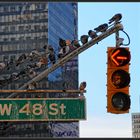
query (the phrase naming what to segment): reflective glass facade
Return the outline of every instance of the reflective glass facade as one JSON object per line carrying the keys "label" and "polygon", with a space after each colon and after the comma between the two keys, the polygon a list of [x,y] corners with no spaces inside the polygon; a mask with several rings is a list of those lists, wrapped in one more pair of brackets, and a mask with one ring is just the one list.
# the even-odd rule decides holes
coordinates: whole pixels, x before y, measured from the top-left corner
{"label": "reflective glass facade", "polygon": [[[56,54],[56,59],[59,49],[59,38],[68,39],[72,40],[77,39],[78,21],[78,10],[77,3],[73,2],[74,3],[68,2],[70,3],[62,2],[61,3],[55,2],[56,3],[50,2],[51,3],[43,2],[34,2],[6,3],[2,2],[0,5],[0,52],[0,63],[8,63],[12,60],[16,61],[22,54],[28,54],[34,49],[36,49],[44,55],[47,56],[44,52],[43,46],[47,44],[52,45],[55,50]],[[0,132],[0,136],[11,137],[51,137],[55,136],[60,137],[63,135],[56,135],[58,132],[54,132],[51,126],[55,126],[56,123],[50,122],[12,122],[8,123],[1,123]],[[67,89],[78,89],[78,57],[76,57],[71,60],[61,67],[57,69],[39,82],[38,83],[38,89],[62,89],[64,82],[68,83]],[[32,61],[28,61],[18,66],[12,65],[8,66],[11,68],[7,69],[1,70],[0,80],[4,80],[9,78],[12,73],[16,73],[20,72],[28,66],[37,60]],[[20,79],[10,83],[0,84],[0,89],[17,89],[25,83],[30,80],[30,77],[23,77]],[[61,132],[64,136],[62,137],[78,137],[79,133],[78,122],[73,125],[72,122],[57,122],[57,124],[61,124],[61,127],[72,126],[75,130],[72,132],[64,133],[63,131]],[[42,72],[42,71],[51,66],[50,62],[47,62],[50,64],[35,71],[38,73]],[[8,97],[9,93],[1,94],[0,95],[2,97]],[[40,95],[43,97],[53,97],[56,95],[48,95]],[[23,97],[23,94],[18,97]],[[35,97],[31,94],[30,97]],[[30,96],[25,94],[26,97]],[[67,128],[63,129],[66,130]],[[65,126],[62,125],[65,124]],[[61,130],[61,128],[58,129]]]}
{"label": "reflective glass facade", "polygon": [[[48,43],[54,46],[56,53],[58,53],[59,49],[59,38],[67,39],[74,40],[72,39],[77,39],[77,23],[78,19],[77,15],[77,4],[73,3],[58,3],[54,2],[56,3],[49,3],[48,6],[48,19],[49,17],[48,24]],[[78,63],[77,58],[74,58],[73,60],[69,62],[62,68],[62,67],[57,69],[56,71],[51,74],[50,74],[49,78],[53,81],[58,80],[59,74],[63,72],[61,71],[65,71],[64,75],[59,77],[62,78],[62,79],[68,82],[67,80],[71,78],[67,78],[68,73],[70,75],[72,75],[68,72],[72,71],[74,71],[75,74],[72,79],[76,81],[77,81],[78,77]],[[77,88],[77,83],[79,82],[74,82],[75,86],[73,84],[72,88]],[[73,66],[71,70],[71,68],[72,64]],[[73,83],[73,81],[70,82]],[[67,72],[67,76],[66,74]],[[70,71],[69,70],[70,68]]]}

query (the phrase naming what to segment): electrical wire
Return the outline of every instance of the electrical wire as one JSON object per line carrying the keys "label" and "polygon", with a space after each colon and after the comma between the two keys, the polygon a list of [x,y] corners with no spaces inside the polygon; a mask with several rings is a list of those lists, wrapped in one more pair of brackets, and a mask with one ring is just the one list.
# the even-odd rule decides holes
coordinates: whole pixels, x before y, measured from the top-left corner
{"label": "electrical wire", "polygon": [[126,35],[128,39],[128,43],[127,44],[123,44],[121,45],[128,46],[130,43],[130,38],[128,34],[123,30],[119,30],[121,31],[126,34]]}

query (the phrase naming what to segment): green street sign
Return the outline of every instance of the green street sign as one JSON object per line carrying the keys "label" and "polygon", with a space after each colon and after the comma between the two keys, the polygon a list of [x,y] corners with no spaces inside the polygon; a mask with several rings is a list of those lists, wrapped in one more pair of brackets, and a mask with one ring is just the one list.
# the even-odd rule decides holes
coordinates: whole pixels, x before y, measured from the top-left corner
{"label": "green street sign", "polygon": [[77,98],[26,98],[28,99],[22,98],[1,98],[0,101],[0,121],[65,121],[80,120],[84,120],[86,119],[86,115],[85,98],[81,99]]}

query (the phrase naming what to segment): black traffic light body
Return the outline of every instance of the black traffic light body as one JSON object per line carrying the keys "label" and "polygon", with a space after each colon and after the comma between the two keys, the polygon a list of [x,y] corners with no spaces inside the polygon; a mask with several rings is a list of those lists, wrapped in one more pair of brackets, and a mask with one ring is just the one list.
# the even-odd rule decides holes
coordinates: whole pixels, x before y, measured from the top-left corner
{"label": "black traffic light body", "polygon": [[130,55],[129,48],[127,47],[128,48],[118,47],[120,48],[112,47],[108,47],[107,54],[108,52],[107,61],[108,61],[107,64],[107,112],[111,113],[118,114],[128,113],[130,108],[131,100],[130,102],[129,89],[130,80],[129,67],[130,64],[129,64],[131,56]]}

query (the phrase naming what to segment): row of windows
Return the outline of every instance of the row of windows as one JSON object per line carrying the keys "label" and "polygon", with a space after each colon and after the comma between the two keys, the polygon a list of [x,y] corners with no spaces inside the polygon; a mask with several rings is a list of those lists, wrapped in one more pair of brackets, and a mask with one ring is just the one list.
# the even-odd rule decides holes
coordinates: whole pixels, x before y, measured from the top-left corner
{"label": "row of windows", "polygon": [[24,33],[32,31],[41,31],[39,32],[46,30],[47,30],[48,26],[48,24],[46,23],[41,23],[37,24],[29,24],[19,25],[15,26],[17,25],[5,26],[1,26],[0,29],[0,33],[4,34],[7,33],[12,33],[23,32]]}
{"label": "row of windows", "polygon": [[[33,36],[35,37],[31,36],[25,36],[27,37],[23,36],[22,36],[18,38],[16,37],[17,38],[14,37],[10,38],[6,38],[0,39],[0,43],[4,42],[3,43],[3,44],[7,42],[15,44],[17,42],[18,43],[22,43],[22,40],[24,42],[25,40],[27,44],[28,40],[29,42],[33,42],[34,41],[35,42],[41,40],[39,41],[44,41],[44,43],[46,39],[47,41],[47,35],[42,35],[40,36]],[[9,45],[5,45],[5,47],[1,47],[0,50],[3,51],[18,50],[19,50],[17,46],[14,46],[18,49],[10,48],[9,49]],[[26,44],[22,44],[23,47],[28,45],[26,45]]]}
{"label": "row of windows", "polygon": [[[17,53],[15,52],[14,51],[19,51],[18,52],[18,53],[21,52],[21,53],[26,50],[27,53],[28,49],[30,51],[36,48],[38,48],[42,49],[45,44],[47,44],[47,42],[46,41],[38,43],[33,42],[30,44],[24,44],[22,43],[14,45],[1,45],[0,48],[0,60],[1,62],[2,58],[4,58],[6,54],[3,53],[7,53],[3,51],[13,51],[13,52],[15,54]],[[8,54],[9,58],[8,56],[9,59],[11,55],[9,54]],[[1,53],[2,51],[2,55]]]}
{"label": "row of windows", "polygon": [[132,118],[140,118],[140,115],[133,115]]}
{"label": "row of windows", "polygon": [[38,129],[42,129],[45,128],[43,129],[47,128],[47,124],[45,123],[46,124],[42,123],[39,124],[42,124],[38,126],[38,124],[26,123],[26,122],[23,124],[14,124],[13,127],[17,129],[23,129],[30,128],[32,130]]}
{"label": "row of windows", "polygon": [[15,3],[14,5],[14,2],[11,6],[7,4],[3,5],[0,5],[0,13],[6,12],[10,12],[8,13],[13,12],[20,12],[24,10],[28,10],[26,11],[31,10],[29,11],[36,10],[42,10],[47,9],[47,4],[42,3],[38,3],[34,4],[36,3],[30,4],[26,4],[26,6],[24,2],[24,5],[20,4],[21,5],[16,5],[19,3]]}
{"label": "row of windows", "polygon": [[18,58],[18,54],[14,54],[12,55],[1,55],[0,58],[0,62],[5,62],[9,60],[16,60]]}
{"label": "row of windows", "polygon": [[[12,38],[3,38],[3,40],[1,39],[1,42],[10,42],[11,41],[11,43],[15,41],[31,41],[31,40],[36,41],[41,39],[46,39],[47,37],[46,35],[42,35],[42,36],[36,36],[36,37],[27,36],[27,37],[22,36],[18,38],[14,38],[13,36]],[[8,51],[9,50],[8,48],[7,49],[5,47],[3,51]],[[5,50],[6,49],[6,50]]]}
{"label": "row of windows", "polygon": [[[18,83],[10,84],[5,87],[7,89],[17,89],[21,86],[22,82],[22,80],[20,84]],[[39,82],[38,85],[38,89],[44,89],[48,88],[48,82],[44,81],[45,82]],[[30,97],[35,97],[35,94],[32,94],[31,93]],[[0,97],[5,97],[5,95],[1,94],[0,93]],[[44,96],[48,94],[46,94],[42,94],[41,93],[42,97],[46,97]],[[4,77],[6,76],[2,75],[0,76]],[[36,94],[36,95],[40,95],[38,94]],[[28,93],[27,96],[28,98]],[[26,98],[26,95],[25,96]]]}
{"label": "row of windows", "polygon": [[134,138],[140,138],[140,135],[134,135]]}
{"label": "row of windows", "polygon": [[[31,39],[29,40],[25,40],[11,41],[0,42],[0,46],[7,45],[13,45],[22,44],[20,45],[24,47],[25,46],[29,46],[31,49],[30,44],[31,46],[34,42],[36,45],[38,49],[38,45],[39,47],[41,43],[46,43],[48,39],[48,38],[35,37],[35,40]],[[0,51],[0,54],[4,53]],[[3,52],[6,53],[8,52]],[[0,49],[1,51],[1,47]]]}
{"label": "row of windows", "polygon": [[[28,49],[30,53],[31,51],[32,50],[36,48],[43,48],[44,44],[45,43],[38,44],[38,45],[34,43],[32,44],[28,45],[30,44],[26,45],[22,44],[21,46],[21,44],[12,46],[11,44],[11,46],[7,45],[0,46],[0,50],[2,51],[9,50],[7,51],[12,51],[21,50],[21,54],[23,49],[24,53],[26,49],[26,53]],[[0,60],[1,62],[6,61],[13,59],[14,59],[18,58],[20,54],[15,52],[12,54],[8,54],[6,55],[5,53],[5,56],[3,52],[0,56]]]}
{"label": "row of windows", "polygon": [[34,41],[29,44],[28,44],[26,40],[26,44],[21,42],[21,43],[15,45],[9,44],[11,45],[0,45],[0,60],[4,58],[5,56],[6,58],[6,54],[8,55],[8,58],[12,57],[11,56],[12,54],[11,55],[9,54],[5,53],[7,52],[5,51],[12,51],[14,52],[10,52],[17,55],[17,53],[21,53],[26,50],[26,52],[29,52],[34,49],[37,48],[41,51],[45,50],[43,48],[43,47],[46,43],[47,45],[47,38],[43,41],[42,39],[42,41],[37,43],[33,40]]}
{"label": "row of windows", "polygon": [[47,38],[48,37],[47,33],[43,32],[39,33],[41,32],[36,32],[38,33],[27,33],[23,34],[9,35],[5,35],[1,36],[0,40],[1,42],[4,41],[14,41],[18,40],[16,41],[21,40],[21,41],[24,40],[35,39],[39,38],[37,39],[43,38]]}
{"label": "row of windows", "polygon": [[140,130],[136,129],[138,130],[134,130],[133,133],[140,133]]}
{"label": "row of windows", "polygon": [[133,123],[140,123],[140,120],[133,120]]}
{"label": "row of windows", "polygon": [[6,23],[10,22],[8,23],[13,22],[18,22],[29,21],[33,20],[37,21],[38,20],[47,19],[48,18],[48,14],[46,12],[44,13],[39,13],[33,14],[29,14],[15,15],[0,16],[0,22],[3,23],[8,22]]}
{"label": "row of windows", "polygon": [[140,128],[140,125],[134,125],[133,128]]}
{"label": "row of windows", "polygon": [[23,134],[19,135],[13,134],[15,135],[10,135],[10,137],[16,137],[20,136],[21,137],[49,137],[48,134],[49,133],[33,133],[31,134]]}

